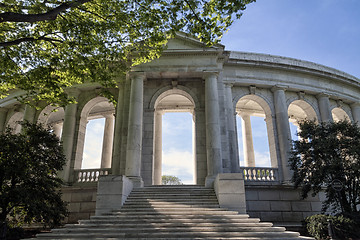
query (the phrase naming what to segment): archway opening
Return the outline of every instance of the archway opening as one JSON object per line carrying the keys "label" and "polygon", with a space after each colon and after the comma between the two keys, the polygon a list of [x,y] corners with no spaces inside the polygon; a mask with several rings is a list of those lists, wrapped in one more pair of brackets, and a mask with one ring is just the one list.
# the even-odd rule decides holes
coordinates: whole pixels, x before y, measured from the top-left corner
{"label": "archway opening", "polygon": [[167,112],[163,114],[162,119],[163,124],[162,129],[162,176],[175,176],[179,178],[183,184],[194,184],[194,164],[193,141],[193,117],[191,113],[187,112]]}
{"label": "archway opening", "polygon": [[341,108],[339,107],[335,107],[337,108],[332,109],[331,114],[332,112],[332,117],[334,121],[335,122],[342,121],[346,121],[351,122],[351,121],[348,114]]}
{"label": "archway opening", "polygon": [[154,120],[155,125],[154,140],[154,170],[153,168],[154,184],[157,185],[162,184],[162,176],[170,176],[177,177],[184,184],[195,184],[196,175],[195,172],[194,141],[195,135],[193,111],[194,107],[194,104],[189,94],[178,89],[173,89],[165,92],[159,96],[155,104],[155,116]]}
{"label": "archway opening", "polygon": [[297,134],[299,130],[299,122],[306,120],[313,120],[317,122],[317,116],[315,111],[311,105],[305,101],[303,100],[295,100],[289,105],[288,110],[289,122],[291,135],[291,139],[294,140],[298,140],[299,138]]}
{"label": "archway opening", "polygon": [[92,99],[83,107],[79,124],[79,132],[77,148],[77,153],[75,159],[75,169],[88,169],[111,168],[112,145],[114,128],[114,112],[115,110],[113,104],[103,97],[97,97]]}
{"label": "archway opening", "polygon": [[95,169],[100,168],[101,162],[101,158],[103,142],[103,135],[105,122],[105,118],[100,118],[96,119],[93,119],[88,121],[86,128],[84,146],[83,161],[82,159],[81,169]]}
{"label": "archway opening", "polygon": [[257,96],[253,95],[248,95],[239,100],[236,106],[237,115],[236,120],[237,124],[239,155],[240,166],[251,167],[277,167],[276,157],[272,157],[270,152],[275,150],[270,148],[269,142],[274,140],[269,135],[269,129],[273,129],[267,125],[271,125],[270,110],[264,100]]}

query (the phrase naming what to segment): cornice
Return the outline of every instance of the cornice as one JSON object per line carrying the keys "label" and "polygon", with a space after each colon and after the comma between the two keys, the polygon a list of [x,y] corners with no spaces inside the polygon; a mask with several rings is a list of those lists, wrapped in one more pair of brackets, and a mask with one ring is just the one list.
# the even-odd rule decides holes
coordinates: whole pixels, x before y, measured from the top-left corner
{"label": "cornice", "polygon": [[273,55],[265,54],[242,52],[230,51],[228,52],[224,53],[230,57],[224,62],[224,66],[229,66],[233,65],[237,66],[242,65],[242,66],[263,67],[267,68],[280,69],[290,71],[294,71],[333,79],[342,81],[351,84],[356,85],[360,87],[360,79],[356,78],[356,77],[339,70],[319,64],[308,61],[285,57]]}

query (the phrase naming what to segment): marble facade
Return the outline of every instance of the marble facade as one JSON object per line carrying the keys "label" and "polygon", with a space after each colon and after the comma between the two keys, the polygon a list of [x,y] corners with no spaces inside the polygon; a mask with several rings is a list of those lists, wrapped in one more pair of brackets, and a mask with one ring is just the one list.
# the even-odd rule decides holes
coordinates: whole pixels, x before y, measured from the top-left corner
{"label": "marble facade", "polygon": [[[291,173],[287,161],[291,144],[289,121],[295,123],[299,120],[312,119],[319,121],[335,121],[343,119],[360,122],[360,80],[353,76],[329,67],[301,60],[263,54],[228,51],[221,45],[208,47],[180,32],[176,38],[170,40],[165,51],[159,59],[135,67],[123,78],[118,78],[118,89],[109,89],[113,95],[119,97],[116,108],[105,98],[99,95],[99,85],[92,83],[76,86],[69,90],[69,94],[75,97],[77,102],[55,112],[52,107],[39,104],[40,111],[22,105],[15,100],[16,93],[0,101],[0,132],[7,126],[20,131],[17,121],[24,119],[33,122],[37,121],[52,127],[54,131],[62,140],[67,163],[60,175],[70,186],[66,186],[66,194],[70,193],[70,204],[75,204],[71,199],[71,185],[78,189],[87,184],[94,192],[100,175],[113,175],[126,192],[118,193],[122,202],[132,187],[161,184],[161,144],[162,114],[170,111],[189,112],[193,115],[194,125],[194,159],[196,184],[217,188],[218,198],[225,199],[223,203],[266,221],[299,222],[303,217],[320,211],[322,196],[302,201],[297,191],[292,189],[290,181]],[[101,163],[100,169],[86,170],[81,169],[87,121],[97,118],[106,118],[103,139]],[[271,168],[256,168],[256,161],[252,139],[250,116],[263,116],[266,123],[271,163]],[[239,154],[236,121],[236,115],[241,116],[244,136],[245,166],[239,166]],[[96,189],[100,194],[96,201],[92,191],[90,205],[95,212],[94,204],[104,206],[100,199],[107,199],[103,195],[111,194],[113,190],[110,186],[107,193],[104,189]],[[242,188],[233,191],[239,195],[221,191],[222,181],[229,181],[229,186],[239,186],[233,182],[238,181]],[[109,184],[109,177],[98,183]],[[262,172],[266,172],[263,176],[259,176]],[[119,183],[113,182],[114,187]]]}

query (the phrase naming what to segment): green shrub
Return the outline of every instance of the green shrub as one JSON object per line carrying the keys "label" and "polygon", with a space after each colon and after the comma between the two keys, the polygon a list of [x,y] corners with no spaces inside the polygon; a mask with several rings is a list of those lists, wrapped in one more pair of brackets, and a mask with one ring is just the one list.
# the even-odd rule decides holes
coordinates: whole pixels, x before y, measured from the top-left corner
{"label": "green shrub", "polygon": [[325,240],[330,238],[329,234],[328,223],[332,223],[331,224],[333,235],[336,239],[351,239],[355,238],[356,239],[360,238],[359,228],[360,224],[351,219],[345,217],[341,215],[337,216],[332,216],[317,214],[319,215],[314,215],[306,218],[305,220],[306,228],[309,234],[317,239]]}

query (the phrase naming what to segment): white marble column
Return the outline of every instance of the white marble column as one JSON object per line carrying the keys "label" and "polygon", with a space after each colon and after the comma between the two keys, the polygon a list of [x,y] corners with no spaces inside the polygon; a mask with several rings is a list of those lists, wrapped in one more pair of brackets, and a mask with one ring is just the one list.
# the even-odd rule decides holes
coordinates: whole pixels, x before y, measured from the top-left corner
{"label": "white marble column", "polygon": [[140,176],[141,170],[142,143],[142,137],[143,115],[143,88],[144,74],[137,73],[132,76],[130,95],[129,117],[128,130],[127,143],[125,172],[126,176],[130,178],[133,182],[135,187],[144,186]]}
{"label": "white marble column", "polygon": [[251,116],[247,113],[243,113],[241,114],[242,124],[243,144],[244,155],[245,167],[255,167],[255,156],[253,144],[252,129],[250,117]]}
{"label": "white marble column", "polygon": [[360,103],[355,103],[351,104],[351,106],[352,114],[354,122],[356,122],[359,127],[360,127]]}
{"label": "white marble column", "polygon": [[122,125],[123,119],[124,97],[124,83],[120,83],[118,84],[119,90],[117,104],[116,109],[116,113],[114,131],[113,147],[112,158],[111,169],[112,167],[112,175],[118,175],[122,174],[120,172],[121,153],[122,146],[121,148],[122,140]]}
{"label": "white marble column", "polygon": [[72,153],[74,146],[73,142],[74,144],[75,126],[76,122],[77,104],[70,104],[65,107],[65,113],[62,134],[62,138],[64,154],[66,158],[66,163],[60,175],[64,181],[65,182],[70,182],[72,181],[71,177],[72,177],[71,169]]}
{"label": "white marble column", "polygon": [[4,130],[6,126],[5,125],[7,114],[7,109],[3,108],[0,108],[0,132],[1,134]]}
{"label": "white marble column", "polygon": [[291,135],[288,116],[288,111],[286,101],[285,92],[285,88],[276,86],[277,87],[272,88],[274,95],[275,113],[279,146],[281,160],[282,180],[284,182],[290,182],[292,175],[288,164],[288,160],[290,155],[291,145]]}
{"label": "white marble column", "polygon": [[113,114],[109,114],[104,116],[105,118],[104,132],[103,139],[102,153],[101,160],[101,168],[111,168],[112,149],[113,145],[114,127],[114,116]]}
{"label": "white marble column", "polygon": [[25,121],[27,121],[31,123],[34,123],[35,119],[36,109],[29,105],[26,105],[25,108],[23,119]]}
{"label": "white marble column", "polygon": [[206,130],[206,136],[207,158],[207,165],[208,175],[206,179],[206,186],[212,186],[213,183],[218,173],[222,173],[222,165],[221,142],[220,124],[219,113],[218,88],[217,87],[217,73],[205,73],[205,108]]}
{"label": "white marble column", "polygon": [[322,123],[323,122],[329,122],[333,121],[332,114],[330,109],[330,105],[329,96],[326,94],[322,93],[318,95],[317,96],[320,113]]}
{"label": "white marble column", "polygon": [[239,157],[238,146],[238,142],[236,130],[236,115],[233,103],[232,94],[232,84],[225,84],[225,90],[226,104],[227,106],[226,111],[226,115],[228,131],[229,151],[230,162],[231,166],[231,173],[236,173],[240,172]]}
{"label": "white marble column", "polygon": [[56,123],[58,124],[54,124],[52,127],[53,130],[55,135],[60,139],[61,139],[61,135],[63,124],[64,123]]}
{"label": "white marble column", "polygon": [[154,168],[153,172],[154,178],[154,185],[161,185],[162,183],[162,117],[163,113],[160,111],[156,111],[155,114],[155,119],[154,123],[155,127],[154,132]]}

